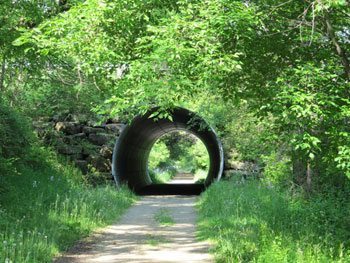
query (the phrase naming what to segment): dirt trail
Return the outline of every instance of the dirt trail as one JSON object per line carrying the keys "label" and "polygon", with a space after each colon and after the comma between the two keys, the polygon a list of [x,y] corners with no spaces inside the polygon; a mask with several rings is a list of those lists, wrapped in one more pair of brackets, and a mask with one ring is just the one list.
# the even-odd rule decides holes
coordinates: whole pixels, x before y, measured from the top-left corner
{"label": "dirt trail", "polygon": [[167,183],[170,184],[191,184],[195,183],[194,176],[193,174],[189,173],[179,173],[175,175],[175,176],[172,180]]}
{"label": "dirt trail", "polygon": [[[195,239],[195,232],[196,212],[194,207],[196,197],[184,196],[148,196],[142,198],[132,207],[126,212],[119,222],[103,230],[102,232],[91,237],[91,241],[78,245],[65,255],[54,262],[59,263],[65,263],[69,262],[84,263],[94,262],[95,263],[130,262],[139,263],[162,262],[213,262],[213,258],[208,254],[209,244],[205,242],[200,242]],[[166,211],[174,221],[174,225],[163,226],[155,219],[155,215],[161,211]]]}

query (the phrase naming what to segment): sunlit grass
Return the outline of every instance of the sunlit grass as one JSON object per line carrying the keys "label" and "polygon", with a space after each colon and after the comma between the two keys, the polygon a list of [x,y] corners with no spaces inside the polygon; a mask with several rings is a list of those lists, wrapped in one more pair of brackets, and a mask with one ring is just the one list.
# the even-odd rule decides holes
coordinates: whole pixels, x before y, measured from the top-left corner
{"label": "sunlit grass", "polygon": [[51,162],[36,168],[21,167],[20,174],[6,176],[6,190],[1,194],[0,209],[0,262],[51,262],[53,257],[70,247],[74,242],[90,233],[95,229],[115,221],[133,201],[134,197],[130,191],[124,188],[117,191],[115,187],[109,186],[94,188],[84,185],[80,178],[79,171],[67,164],[62,165],[52,159]]}
{"label": "sunlit grass", "polygon": [[201,196],[199,204],[200,217],[199,222],[199,238],[212,240],[215,244],[215,254],[218,262],[350,262],[350,203],[345,197],[316,196],[308,200],[296,196],[292,197],[289,193],[266,187],[255,181],[242,184],[238,184],[228,181],[216,183]]}

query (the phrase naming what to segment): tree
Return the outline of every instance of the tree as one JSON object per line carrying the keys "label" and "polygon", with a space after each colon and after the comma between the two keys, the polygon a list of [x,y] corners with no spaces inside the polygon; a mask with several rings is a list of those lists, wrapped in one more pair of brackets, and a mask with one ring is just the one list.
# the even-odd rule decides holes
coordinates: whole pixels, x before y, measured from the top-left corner
{"label": "tree", "polygon": [[[46,20],[35,27],[24,31],[14,44],[26,50],[28,54],[35,54],[45,61],[52,61],[58,77],[72,79],[79,92],[83,86],[87,90],[97,89],[106,103],[96,108],[100,112],[114,115],[142,113],[155,106],[159,106],[159,117],[168,117],[166,111],[181,104],[198,109],[198,101],[207,101],[209,115],[223,110],[209,105],[220,104],[229,112],[242,101],[246,101],[250,111],[266,122],[270,122],[274,132],[271,136],[276,148],[284,147],[293,162],[295,182],[304,186],[309,191],[312,187],[312,175],[320,181],[330,181],[334,178],[349,173],[348,157],[349,133],[349,64],[348,60],[349,38],[349,4],[345,0],[289,1],[262,0],[258,1],[208,0],[204,1],[166,1],[154,0],[145,2],[140,0],[110,1],[87,0],[83,3],[73,6],[66,12]],[[216,124],[224,128],[227,118],[218,118]],[[63,64],[69,65],[70,70],[64,70]]]}

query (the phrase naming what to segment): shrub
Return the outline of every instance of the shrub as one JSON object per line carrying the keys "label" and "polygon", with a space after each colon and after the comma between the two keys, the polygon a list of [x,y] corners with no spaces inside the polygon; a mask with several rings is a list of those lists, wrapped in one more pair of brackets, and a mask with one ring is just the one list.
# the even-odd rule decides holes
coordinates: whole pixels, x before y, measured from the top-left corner
{"label": "shrub", "polygon": [[166,145],[163,141],[157,141],[154,145],[150,153],[148,163],[149,161],[149,168],[152,170],[156,169],[155,168],[163,163],[167,162],[167,161],[169,158],[170,153]]}
{"label": "shrub", "polygon": [[266,155],[262,157],[262,159],[265,165],[263,175],[263,180],[274,185],[279,186],[284,186],[288,185],[291,181],[291,177],[292,175],[291,171],[291,167],[289,158],[286,157],[279,154],[273,151],[270,155]]}
{"label": "shrub", "polygon": [[27,120],[21,116],[2,100],[0,98],[0,155],[4,158],[12,158],[14,157],[19,158],[24,156],[33,138],[33,136],[30,132],[31,129],[29,127],[28,120]]}

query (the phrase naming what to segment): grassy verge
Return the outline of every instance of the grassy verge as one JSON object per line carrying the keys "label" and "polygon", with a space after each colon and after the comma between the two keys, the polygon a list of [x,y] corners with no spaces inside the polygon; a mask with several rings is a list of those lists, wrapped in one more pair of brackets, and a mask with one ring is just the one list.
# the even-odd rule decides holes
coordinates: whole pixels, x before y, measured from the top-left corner
{"label": "grassy verge", "polygon": [[199,203],[199,238],[212,240],[215,244],[214,252],[218,262],[350,262],[350,203],[348,197],[331,195],[315,196],[307,200],[297,196],[293,196],[289,193],[265,187],[256,181],[248,182],[244,184],[237,184],[231,181],[215,183],[201,197]]}
{"label": "grassy verge", "polygon": [[117,190],[111,186],[95,188],[84,185],[80,172],[69,165],[58,161],[56,157],[46,151],[38,151],[38,159],[32,163],[28,161],[17,163],[17,170],[11,169],[12,173],[2,176],[3,189],[0,195],[0,262],[51,262],[53,257],[68,248],[77,240],[89,234],[95,229],[106,225],[116,220],[133,201],[134,197],[131,192],[126,189]]}

